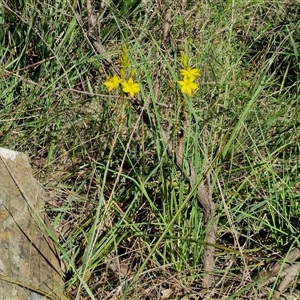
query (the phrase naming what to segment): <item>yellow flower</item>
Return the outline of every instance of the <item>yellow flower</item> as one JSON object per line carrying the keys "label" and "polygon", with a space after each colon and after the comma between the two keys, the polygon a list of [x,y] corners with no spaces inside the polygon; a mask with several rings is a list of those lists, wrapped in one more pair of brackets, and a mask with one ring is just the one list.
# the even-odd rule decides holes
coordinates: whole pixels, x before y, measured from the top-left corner
{"label": "yellow flower", "polygon": [[121,83],[123,88],[122,90],[126,93],[129,93],[130,97],[133,98],[136,92],[137,94],[140,90],[139,84],[134,82],[131,76],[128,81],[124,81]]}
{"label": "yellow flower", "polygon": [[109,92],[114,89],[119,87],[119,84],[123,81],[118,77],[119,76],[115,74],[113,77],[106,79],[108,80],[104,82],[104,84],[108,89]]}
{"label": "yellow flower", "polygon": [[194,92],[198,87],[198,86],[194,81],[194,77],[190,77],[185,76],[182,81],[178,81],[178,83],[181,87],[181,92],[184,93],[189,94],[187,95],[192,96]]}
{"label": "yellow flower", "polygon": [[196,68],[192,69],[193,68],[184,68],[186,69],[181,69],[180,71],[181,75],[189,79],[190,79],[194,80],[195,78],[196,77],[201,75],[200,72],[200,70]]}

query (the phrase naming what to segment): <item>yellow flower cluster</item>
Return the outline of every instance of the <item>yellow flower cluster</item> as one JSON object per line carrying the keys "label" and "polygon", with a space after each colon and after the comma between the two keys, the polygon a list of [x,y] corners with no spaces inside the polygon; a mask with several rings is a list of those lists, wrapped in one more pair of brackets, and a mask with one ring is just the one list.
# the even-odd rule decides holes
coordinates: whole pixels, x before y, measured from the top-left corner
{"label": "yellow flower cluster", "polygon": [[[109,92],[121,86],[123,92],[127,94],[132,98],[134,97],[136,93],[140,92],[140,87],[138,83],[134,82],[135,72],[134,70],[131,70],[130,75],[128,80],[125,80],[126,74],[128,74],[130,70],[130,63],[129,59],[128,52],[126,45],[122,45],[121,55],[120,60],[120,77],[116,73],[114,76],[107,78],[104,84],[107,88]],[[200,70],[196,68],[192,68],[188,67],[188,61],[187,56],[183,51],[181,54],[181,60],[183,68],[180,72],[182,76],[182,80],[177,81],[180,87],[182,93],[187,95],[192,96],[198,87],[197,83],[195,83],[195,79],[201,75]]]}
{"label": "yellow flower cluster", "polygon": [[183,80],[178,81],[179,86],[180,85],[181,91],[184,95],[184,93],[190,96],[194,96],[193,95],[198,86],[195,82],[196,77],[200,76],[201,75],[199,69],[186,67],[185,69],[181,69],[180,72],[183,77]]}
{"label": "yellow flower cluster", "polygon": [[185,52],[183,50],[181,53],[181,61],[183,69],[180,70],[181,75],[183,76],[183,80],[181,80],[177,82],[179,85],[183,94],[187,94],[190,96],[192,96],[197,88],[198,88],[198,86],[195,82],[196,77],[200,76],[200,70],[196,68],[192,68],[188,67],[188,58]]}
{"label": "yellow flower cluster", "polygon": [[130,73],[129,79],[125,80],[126,73],[130,66],[130,64],[127,47],[124,43],[122,46],[121,52],[120,63],[121,64],[120,73],[121,77],[119,77],[116,73],[113,77],[109,77],[104,83],[104,84],[108,89],[109,92],[121,86],[123,92],[129,94],[131,98],[133,98],[135,94],[139,92],[140,90],[139,84],[135,82],[133,78],[135,73],[133,69]]}
{"label": "yellow flower cluster", "polygon": [[131,76],[128,80],[128,81],[122,79],[117,75],[115,74],[114,76],[107,79],[104,83],[104,84],[108,89],[109,92],[117,88],[121,85],[122,89],[122,91],[129,94],[131,98],[133,98],[135,94],[139,92],[140,90],[139,84],[134,82],[133,78]]}

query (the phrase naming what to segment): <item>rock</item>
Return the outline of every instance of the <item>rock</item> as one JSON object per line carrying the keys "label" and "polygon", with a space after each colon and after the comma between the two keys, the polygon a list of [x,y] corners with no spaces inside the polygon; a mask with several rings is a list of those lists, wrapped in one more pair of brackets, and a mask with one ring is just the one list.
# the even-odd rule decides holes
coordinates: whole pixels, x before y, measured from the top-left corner
{"label": "rock", "polygon": [[49,236],[56,239],[56,234],[51,226],[42,212],[45,196],[45,192],[33,177],[31,168],[26,155],[8,149],[0,148],[0,265],[0,299],[26,300],[51,299],[64,299],[63,290],[64,283],[56,246]]}

